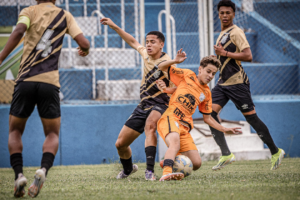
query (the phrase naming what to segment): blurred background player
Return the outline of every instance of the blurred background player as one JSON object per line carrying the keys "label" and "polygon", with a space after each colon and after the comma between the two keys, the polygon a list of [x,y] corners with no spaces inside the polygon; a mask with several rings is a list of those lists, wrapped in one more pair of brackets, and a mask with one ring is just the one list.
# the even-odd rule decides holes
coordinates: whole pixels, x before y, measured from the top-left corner
{"label": "blurred background player", "polygon": [[[37,5],[24,8],[20,13],[18,22],[7,43],[0,55],[0,65],[20,41],[26,31],[24,43],[24,47],[18,75],[15,81],[16,83],[11,104],[9,120],[9,135],[8,146],[10,154],[10,161],[15,173],[15,188],[14,197],[22,197],[25,193],[24,187],[28,181],[23,174],[23,164],[22,153],[23,147],[21,138],[24,131],[27,119],[33,111],[36,104],[43,125],[44,131],[46,137],[43,146],[43,154],[41,162],[41,168],[36,171],[35,178],[28,190],[28,195],[32,197],[36,197],[40,191],[46,178],[47,172],[53,164],[54,159],[58,149],[59,141],[60,120],[61,120],[59,92],[60,85],[59,80],[58,61],[61,51],[64,35],[67,33],[72,36],[79,46],[78,53],[81,56],[86,56],[89,51],[89,42],[83,35],[73,17],[70,13],[55,6],[55,0],[37,0]],[[33,157],[35,152],[32,152]]]}
{"label": "blurred background player", "polygon": [[[169,180],[180,180],[184,177],[183,173],[172,173],[175,156],[179,153],[188,157],[189,157],[193,164],[193,170],[199,169],[201,165],[201,158],[192,137],[189,132],[193,127],[193,121],[192,116],[196,110],[197,106],[203,115],[204,122],[220,131],[230,134],[236,134],[240,133],[239,128],[225,128],[218,123],[211,117],[212,107],[212,102],[210,89],[207,85],[213,78],[221,65],[220,61],[217,59],[209,56],[202,58],[198,71],[198,76],[192,71],[188,69],[179,69],[171,65],[183,62],[186,58],[186,53],[179,50],[175,59],[161,63],[158,67],[163,71],[167,71],[170,79],[177,87],[176,91],[172,95],[168,108],[158,122],[158,130],[159,134],[163,139],[168,147],[164,157],[163,166],[163,175],[160,179],[160,181]],[[161,81],[157,81],[157,83],[162,90],[166,86]]]}
{"label": "blurred background player", "polygon": [[101,18],[101,23],[108,26],[119,34],[126,43],[139,52],[143,59],[144,64],[143,71],[144,71],[140,89],[140,103],[126,122],[119,134],[118,138],[115,144],[123,166],[123,170],[117,175],[117,179],[122,179],[127,177],[138,170],[138,166],[132,164],[132,153],[129,145],[142,133],[145,131],[146,138],[145,143],[146,162],[147,166],[145,173],[145,180],[156,180],[154,173],[155,157],[156,153],[157,139],[156,130],[157,126],[157,122],[166,109],[169,102],[169,97],[167,94],[160,91],[155,83],[156,80],[163,80],[168,88],[171,84],[168,79],[167,73],[164,73],[158,69],[157,65],[164,61],[170,60],[170,58],[166,53],[162,52],[164,45],[165,37],[161,32],[155,31],[149,32],[146,37],[146,47],[144,47],[136,41],[134,37],[127,33],[119,27],[109,18]]}
{"label": "blurred background player", "polygon": [[[223,0],[218,3],[219,18],[221,23],[221,32],[214,47],[216,55],[223,65],[220,69],[220,77],[216,86],[212,90],[213,107],[212,117],[219,123],[218,115],[221,109],[226,105],[230,99],[242,113],[245,117],[247,122],[254,128],[261,139],[269,148],[272,154],[271,163],[271,170],[274,170],[278,168],[285,153],[284,151],[275,145],[267,127],[256,114],[255,107],[251,97],[249,80],[241,64],[241,61],[250,62],[252,61],[252,55],[249,44],[243,31],[237,26],[232,23],[235,16],[235,4],[229,0]],[[230,151],[228,147],[223,133],[211,127],[210,127],[213,136],[216,142],[220,147],[222,154],[217,165],[212,168],[214,170],[220,169],[231,162],[235,161],[235,156]]]}

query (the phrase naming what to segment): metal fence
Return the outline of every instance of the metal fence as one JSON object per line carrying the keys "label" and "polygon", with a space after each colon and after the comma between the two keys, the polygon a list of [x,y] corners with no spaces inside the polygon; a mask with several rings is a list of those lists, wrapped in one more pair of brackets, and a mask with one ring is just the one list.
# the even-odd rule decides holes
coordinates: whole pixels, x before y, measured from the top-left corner
{"label": "metal fence", "polygon": [[[115,23],[140,41],[140,0],[56,0],[57,6],[71,12],[91,44],[90,55],[84,58],[78,57],[76,53],[76,43],[69,36],[65,36],[59,64],[62,102],[81,102],[85,99],[91,103],[126,103],[139,101],[139,89],[141,77],[141,60],[139,54],[125,43],[113,30],[100,24],[99,19],[105,16],[111,18]],[[250,79],[252,95],[300,95],[299,71],[300,55],[300,18],[298,12],[300,8],[300,0],[289,1],[285,0],[232,0],[236,5],[237,9],[234,23],[243,29],[250,44],[253,56],[253,63],[242,63]],[[167,36],[170,30],[171,39],[167,39],[164,51],[174,58],[175,52],[182,47],[188,55],[188,59],[179,66],[193,69],[197,74],[200,58],[213,53],[212,48],[221,30],[217,9],[218,0],[170,0],[170,7],[167,8],[162,0],[152,1],[145,0],[145,24],[147,32],[154,30],[160,30]],[[0,4],[0,19],[8,19],[0,21],[1,32],[0,45],[5,44],[10,31],[4,32],[2,27],[15,25],[19,11],[27,6],[36,4],[36,0],[2,0]],[[20,56],[21,51],[19,46],[11,55],[12,59],[0,68],[0,103],[9,103],[12,92],[12,80],[18,70],[18,61],[8,71],[6,67]],[[166,29],[166,14],[168,9],[170,13],[170,29]],[[213,28],[210,29],[209,22],[213,22]]]}

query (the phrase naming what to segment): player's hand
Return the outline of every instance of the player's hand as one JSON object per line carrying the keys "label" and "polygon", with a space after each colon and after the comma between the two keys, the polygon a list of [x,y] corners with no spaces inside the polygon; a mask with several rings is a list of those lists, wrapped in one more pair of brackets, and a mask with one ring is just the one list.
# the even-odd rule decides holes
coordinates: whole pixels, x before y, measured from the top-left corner
{"label": "player's hand", "polygon": [[217,47],[217,45],[214,45],[214,49],[216,54],[222,56],[226,56],[226,52],[221,43],[220,41]]}
{"label": "player's hand", "polygon": [[112,28],[116,25],[115,24],[110,18],[102,18],[100,21],[101,24],[106,25],[107,25],[111,28]]}
{"label": "player's hand", "polygon": [[186,54],[183,50],[182,52],[182,47],[181,49],[177,51],[177,54],[174,60],[176,64],[182,63],[187,57],[186,58]]}
{"label": "player's hand", "polygon": [[236,127],[232,128],[226,128],[224,132],[224,133],[229,134],[240,134],[243,132],[239,129],[242,129],[239,127]]}
{"label": "player's hand", "polygon": [[156,80],[156,84],[160,91],[164,92],[164,91],[167,87],[164,81],[162,80]]}
{"label": "player's hand", "polygon": [[84,57],[88,55],[89,53],[89,51],[85,52],[87,51],[83,51],[80,47],[77,47],[78,51],[78,55]]}

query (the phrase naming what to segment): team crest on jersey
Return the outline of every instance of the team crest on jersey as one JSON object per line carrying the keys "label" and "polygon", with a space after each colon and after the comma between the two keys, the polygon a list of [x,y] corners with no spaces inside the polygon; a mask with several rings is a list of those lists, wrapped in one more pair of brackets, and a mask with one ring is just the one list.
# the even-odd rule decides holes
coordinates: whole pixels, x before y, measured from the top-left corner
{"label": "team crest on jersey", "polygon": [[205,97],[206,96],[202,93],[201,93],[199,98],[200,102],[204,101]]}
{"label": "team crest on jersey", "polygon": [[159,71],[158,69],[153,75],[156,79],[159,78],[159,77],[161,73],[160,69]]}
{"label": "team crest on jersey", "polygon": [[226,42],[229,35],[229,33],[224,33],[224,34],[221,40],[221,44],[224,45]]}

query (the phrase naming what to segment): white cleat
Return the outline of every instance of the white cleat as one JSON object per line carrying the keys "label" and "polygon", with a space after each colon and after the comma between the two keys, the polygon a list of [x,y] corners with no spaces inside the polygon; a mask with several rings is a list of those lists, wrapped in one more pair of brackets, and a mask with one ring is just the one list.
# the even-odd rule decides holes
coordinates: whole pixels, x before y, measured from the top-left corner
{"label": "white cleat", "polygon": [[44,169],[38,169],[35,174],[34,178],[35,178],[33,182],[29,188],[28,189],[28,195],[33,198],[34,197],[36,197],[39,193],[46,179],[46,174]]}

